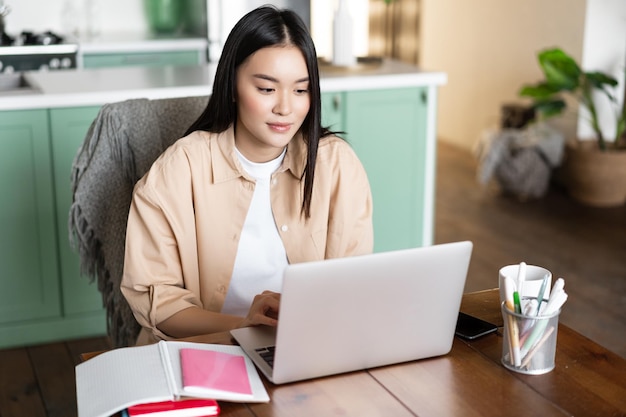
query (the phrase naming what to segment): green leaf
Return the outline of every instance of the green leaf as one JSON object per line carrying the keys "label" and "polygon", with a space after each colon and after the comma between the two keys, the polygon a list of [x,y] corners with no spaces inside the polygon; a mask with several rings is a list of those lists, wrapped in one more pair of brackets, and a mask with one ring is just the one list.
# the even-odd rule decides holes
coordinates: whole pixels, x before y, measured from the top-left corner
{"label": "green leaf", "polygon": [[546,83],[562,90],[573,91],[579,86],[579,80],[582,72],[576,61],[560,49],[556,48],[542,51],[538,57],[540,65],[546,78]]}
{"label": "green leaf", "polygon": [[527,85],[522,87],[518,94],[523,97],[529,97],[535,99],[547,99],[558,93],[560,90],[559,88],[545,82],[543,82],[533,85]]}
{"label": "green leaf", "polygon": [[535,102],[534,107],[535,111],[541,113],[545,119],[546,118],[553,117],[561,114],[566,108],[566,104],[564,100],[560,99],[556,99],[552,100],[543,100]]}
{"label": "green leaf", "polygon": [[588,80],[594,87],[602,89],[607,85],[613,87],[617,86],[618,83],[616,79],[609,75],[601,72],[588,72],[584,74]]}
{"label": "green leaf", "polygon": [[[616,98],[610,89],[614,88],[618,83],[616,79],[611,76],[604,73],[598,72],[589,72],[584,74],[585,76],[586,88],[596,89],[597,91],[601,92],[607,96],[612,103],[618,104]],[[589,106],[594,104],[588,104]]]}
{"label": "green leaf", "polygon": [[[518,92],[519,96],[531,98],[533,102],[533,107],[537,114],[544,118],[548,118],[561,114],[566,108],[566,103],[562,97],[567,93],[589,111],[589,123],[596,135],[601,150],[604,145],[604,136],[599,124],[594,92],[604,93],[615,107],[617,136],[615,140],[615,146],[619,146],[620,138],[626,137],[623,133],[626,129],[626,106],[619,103],[614,92],[618,84],[617,80],[610,75],[599,71],[583,72],[574,59],[558,48],[541,50],[537,56],[541,68],[545,77],[543,81],[533,84],[523,86]],[[626,147],[626,140],[622,139],[621,141]]]}

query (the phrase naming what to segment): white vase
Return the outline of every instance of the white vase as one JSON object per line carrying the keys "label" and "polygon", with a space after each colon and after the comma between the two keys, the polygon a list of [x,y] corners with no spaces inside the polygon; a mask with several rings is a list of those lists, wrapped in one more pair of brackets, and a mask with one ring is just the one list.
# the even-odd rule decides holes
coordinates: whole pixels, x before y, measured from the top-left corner
{"label": "white vase", "polygon": [[334,16],[333,27],[333,56],[332,63],[337,66],[351,66],[356,64],[356,58],[353,49],[353,20],[346,0],[340,0]]}

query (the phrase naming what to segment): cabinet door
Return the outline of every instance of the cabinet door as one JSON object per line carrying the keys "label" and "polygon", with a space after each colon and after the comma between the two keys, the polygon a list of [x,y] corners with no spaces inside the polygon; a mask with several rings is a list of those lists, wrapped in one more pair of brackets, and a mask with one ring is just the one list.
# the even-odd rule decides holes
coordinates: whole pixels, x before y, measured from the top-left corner
{"label": "cabinet door", "polygon": [[74,158],[85,137],[91,123],[98,113],[99,107],[83,107],[79,108],[62,108],[50,110],[52,144],[56,198],[58,238],[62,289],[65,309],[65,315],[70,316],[74,314],[103,310],[101,297],[95,282],[91,283],[89,278],[80,274],[80,263],[78,254],[70,247],[68,227],[69,210],[72,200],[70,178],[71,169]]}
{"label": "cabinet door", "polygon": [[89,68],[115,67],[132,66],[146,66],[187,65],[198,65],[204,62],[200,51],[195,50],[187,51],[157,52],[129,53],[97,54],[87,54],[83,56],[83,68]]}
{"label": "cabinet door", "polygon": [[422,232],[425,213],[425,204],[431,203],[425,194],[425,184],[427,180],[425,159],[426,151],[427,95],[425,89],[416,88],[346,92],[345,98],[345,124],[347,140],[354,148],[366,169],[373,193],[374,213],[373,212],[375,248],[377,252],[420,246],[424,244]]}
{"label": "cabinet door", "polygon": [[56,240],[55,239],[53,186],[47,110],[28,110],[24,111],[0,111],[0,193],[2,200],[0,207],[0,323],[43,318],[57,317],[61,314]]}
{"label": "cabinet door", "polygon": [[326,93],[322,94],[322,101],[321,105],[322,109],[322,125],[333,131],[344,131],[344,122],[343,118],[344,114],[344,97],[345,93],[339,92],[335,92],[333,93]]}

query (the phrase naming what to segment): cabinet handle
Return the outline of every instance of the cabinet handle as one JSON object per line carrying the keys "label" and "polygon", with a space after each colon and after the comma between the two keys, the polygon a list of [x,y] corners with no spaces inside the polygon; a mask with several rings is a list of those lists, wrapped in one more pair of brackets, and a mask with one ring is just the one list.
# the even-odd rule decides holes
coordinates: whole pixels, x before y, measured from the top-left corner
{"label": "cabinet handle", "polygon": [[428,96],[426,92],[425,91],[421,91],[420,97],[421,99],[423,104],[426,104],[428,101]]}
{"label": "cabinet handle", "polygon": [[333,110],[335,111],[339,111],[341,106],[341,100],[340,95],[336,94],[338,95],[334,95],[332,100]]}

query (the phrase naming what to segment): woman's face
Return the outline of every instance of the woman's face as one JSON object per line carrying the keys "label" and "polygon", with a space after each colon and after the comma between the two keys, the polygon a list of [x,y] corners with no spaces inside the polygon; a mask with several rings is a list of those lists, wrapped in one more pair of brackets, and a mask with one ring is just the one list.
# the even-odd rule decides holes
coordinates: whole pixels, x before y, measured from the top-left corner
{"label": "woman's face", "polygon": [[266,162],[279,156],[285,147],[298,131],[307,115],[310,107],[309,76],[305,60],[300,50],[294,46],[281,46],[261,48],[246,59],[239,67],[236,74],[236,93],[237,115],[235,134],[235,140],[238,150],[249,160],[255,162]]}

